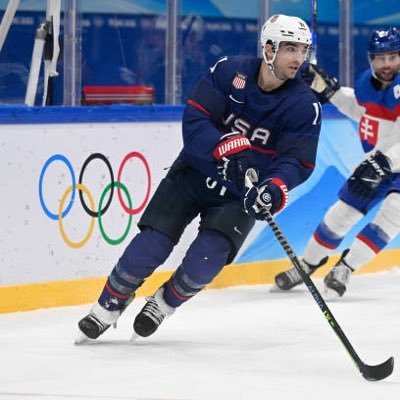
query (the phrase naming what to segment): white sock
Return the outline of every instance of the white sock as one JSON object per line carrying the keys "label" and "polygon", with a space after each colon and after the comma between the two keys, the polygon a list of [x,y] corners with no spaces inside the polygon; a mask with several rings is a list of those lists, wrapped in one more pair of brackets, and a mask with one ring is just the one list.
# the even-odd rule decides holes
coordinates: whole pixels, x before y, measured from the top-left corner
{"label": "white sock", "polygon": [[308,243],[304,253],[303,256],[304,260],[311,265],[318,265],[324,257],[330,254],[331,250],[320,244],[315,240],[314,236],[312,236]]}
{"label": "white sock", "polygon": [[356,238],[349,251],[345,258],[346,263],[354,270],[356,270],[374,258],[376,254],[373,250],[362,241]]}

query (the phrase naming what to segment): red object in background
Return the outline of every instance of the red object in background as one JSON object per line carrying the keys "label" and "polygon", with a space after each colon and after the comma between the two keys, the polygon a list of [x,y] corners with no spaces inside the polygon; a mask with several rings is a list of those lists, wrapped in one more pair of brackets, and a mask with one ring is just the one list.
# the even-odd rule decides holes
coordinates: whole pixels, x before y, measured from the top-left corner
{"label": "red object in background", "polygon": [[148,105],[153,104],[155,97],[155,92],[154,87],[150,86],[83,86],[82,105],[105,105],[121,103],[140,105]]}

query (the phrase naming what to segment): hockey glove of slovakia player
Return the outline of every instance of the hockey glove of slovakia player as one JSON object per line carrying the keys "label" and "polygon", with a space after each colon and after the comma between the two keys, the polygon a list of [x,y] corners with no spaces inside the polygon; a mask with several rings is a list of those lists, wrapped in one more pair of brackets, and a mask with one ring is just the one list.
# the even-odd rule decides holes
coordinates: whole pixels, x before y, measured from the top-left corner
{"label": "hockey glove of slovakia player", "polygon": [[245,212],[256,219],[263,220],[265,219],[265,214],[268,210],[272,215],[284,208],[286,206],[288,199],[288,191],[286,186],[283,181],[278,178],[274,178],[272,179],[268,179],[257,186],[253,186],[247,190],[243,196],[243,205]]}
{"label": "hockey glove of slovakia player", "polygon": [[220,141],[213,152],[213,155],[217,162],[217,172],[223,180],[232,182],[237,187],[240,192],[243,192],[245,176],[247,169],[255,167],[255,160],[251,148],[251,143],[247,137],[237,132],[233,132],[223,135],[220,140]]}
{"label": "hockey glove of slovakia player", "polygon": [[335,92],[340,89],[336,78],[330,76],[320,67],[318,65],[308,64],[302,70],[302,78],[310,87],[313,90],[321,104],[328,102]]}
{"label": "hockey glove of slovakia player", "polygon": [[347,182],[347,186],[350,193],[359,198],[365,200],[372,198],[378,185],[391,174],[391,168],[388,159],[378,150],[374,155],[369,157],[358,166],[350,177]]}

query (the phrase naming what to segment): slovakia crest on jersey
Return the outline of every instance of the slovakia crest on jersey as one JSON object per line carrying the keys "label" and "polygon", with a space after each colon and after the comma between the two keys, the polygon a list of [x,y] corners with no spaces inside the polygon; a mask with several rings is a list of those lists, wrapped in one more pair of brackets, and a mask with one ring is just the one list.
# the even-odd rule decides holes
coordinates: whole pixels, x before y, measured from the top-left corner
{"label": "slovakia crest on jersey", "polygon": [[359,129],[358,129],[363,148],[365,152],[371,151],[376,145],[378,137],[379,122],[364,115],[361,119],[359,123]]}
{"label": "slovakia crest on jersey", "polygon": [[246,85],[246,75],[243,74],[238,72],[232,82],[233,86],[237,89],[244,89]]}

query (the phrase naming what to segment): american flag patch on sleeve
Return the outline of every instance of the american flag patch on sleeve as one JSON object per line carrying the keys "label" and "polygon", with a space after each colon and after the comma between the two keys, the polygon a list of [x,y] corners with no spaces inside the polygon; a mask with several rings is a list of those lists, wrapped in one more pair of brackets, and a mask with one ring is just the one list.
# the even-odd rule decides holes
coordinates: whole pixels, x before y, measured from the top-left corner
{"label": "american flag patch on sleeve", "polygon": [[241,73],[237,73],[235,77],[232,82],[233,86],[237,89],[244,89],[246,85],[246,77],[245,75]]}

